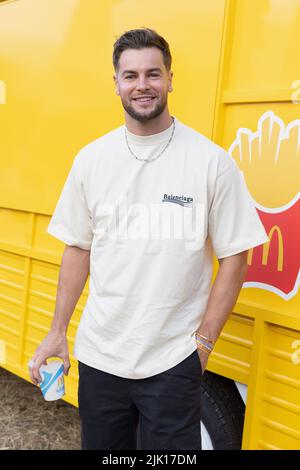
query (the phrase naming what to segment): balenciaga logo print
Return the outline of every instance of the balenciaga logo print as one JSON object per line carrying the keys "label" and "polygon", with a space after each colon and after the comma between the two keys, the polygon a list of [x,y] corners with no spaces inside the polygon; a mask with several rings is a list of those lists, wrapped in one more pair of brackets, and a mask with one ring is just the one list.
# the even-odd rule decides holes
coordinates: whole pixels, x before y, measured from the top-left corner
{"label": "balenciaga logo print", "polygon": [[181,196],[170,194],[172,195],[164,194],[162,201],[163,202],[175,203],[185,207],[192,207],[193,205],[193,199],[192,197],[188,197],[181,195]]}

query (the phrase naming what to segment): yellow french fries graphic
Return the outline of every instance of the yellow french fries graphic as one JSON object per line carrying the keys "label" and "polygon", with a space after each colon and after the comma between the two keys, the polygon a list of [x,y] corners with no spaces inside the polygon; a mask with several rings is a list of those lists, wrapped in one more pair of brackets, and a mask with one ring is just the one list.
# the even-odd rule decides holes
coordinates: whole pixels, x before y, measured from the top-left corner
{"label": "yellow french fries graphic", "polygon": [[263,206],[271,208],[280,207],[290,202],[299,193],[300,157],[300,118],[291,122],[286,126],[280,117],[279,117],[272,111],[268,111],[261,116],[258,122],[257,131],[253,132],[246,128],[242,128],[238,129],[236,138],[230,147],[229,152],[235,160],[240,169],[243,173],[248,189],[254,200]]}

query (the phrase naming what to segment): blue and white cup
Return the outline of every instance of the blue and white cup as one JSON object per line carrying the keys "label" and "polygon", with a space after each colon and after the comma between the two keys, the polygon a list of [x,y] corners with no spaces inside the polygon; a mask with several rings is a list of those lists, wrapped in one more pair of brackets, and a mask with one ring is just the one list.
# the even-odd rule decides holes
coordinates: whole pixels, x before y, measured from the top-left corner
{"label": "blue and white cup", "polygon": [[[65,395],[64,376],[64,367],[62,361],[55,360],[50,362],[46,365],[40,365],[39,372],[43,380],[39,385],[45,400],[48,401],[52,401],[57,400],[61,398]],[[29,367],[32,367],[33,361],[28,362]]]}

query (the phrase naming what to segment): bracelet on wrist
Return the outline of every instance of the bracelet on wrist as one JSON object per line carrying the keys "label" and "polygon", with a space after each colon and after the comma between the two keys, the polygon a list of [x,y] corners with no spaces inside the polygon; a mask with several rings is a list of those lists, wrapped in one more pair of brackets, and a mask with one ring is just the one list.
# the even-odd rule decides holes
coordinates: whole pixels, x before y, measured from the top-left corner
{"label": "bracelet on wrist", "polygon": [[197,348],[206,353],[209,354],[212,352],[206,348],[203,344],[197,344]]}
{"label": "bracelet on wrist", "polygon": [[197,339],[196,342],[197,346],[201,346],[201,348],[206,350],[207,352],[211,352],[213,349],[212,345],[206,344],[202,341]]}
{"label": "bracelet on wrist", "polygon": [[214,340],[210,339],[205,336],[201,334],[197,331],[195,333],[196,337],[198,337],[204,339],[205,341],[214,345],[217,342]]}
{"label": "bracelet on wrist", "polygon": [[205,352],[209,355],[212,351],[214,347],[215,342],[212,340],[210,340],[206,337],[197,332],[196,333],[195,337],[197,346],[200,350]]}

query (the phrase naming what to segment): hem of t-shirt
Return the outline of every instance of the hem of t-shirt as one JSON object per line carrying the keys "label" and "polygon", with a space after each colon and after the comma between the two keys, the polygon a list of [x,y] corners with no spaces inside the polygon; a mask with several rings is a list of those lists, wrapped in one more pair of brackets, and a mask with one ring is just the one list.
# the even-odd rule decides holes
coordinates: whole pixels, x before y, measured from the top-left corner
{"label": "hem of t-shirt", "polygon": [[160,360],[160,365],[149,372],[144,376],[131,376],[125,373],[124,374],[124,370],[97,364],[97,361],[94,361],[91,357],[84,354],[78,350],[73,352],[73,356],[80,362],[98,370],[124,378],[134,379],[132,380],[148,378],[166,371],[174,367],[196,351],[197,346],[195,341],[195,345],[193,345],[192,349],[186,350],[179,356],[169,364],[162,365]]}
{"label": "hem of t-shirt", "polygon": [[58,227],[51,225],[51,228],[49,225],[46,231],[46,232],[63,242],[67,245],[70,246],[75,246],[81,248],[81,249],[90,250],[91,246],[91,243],[74,242],[70,241],[70,239],[62,233]]}
{"label": "hem of t-shirt", "polygon": [[215,250],[215,253],[218,259],[234,255],[246,250],[263,244],[269,241],[268,237],[265,236],[259,239],[252,239],[242,243],[233,245],[231,247],[227,247],[226,250]]}

